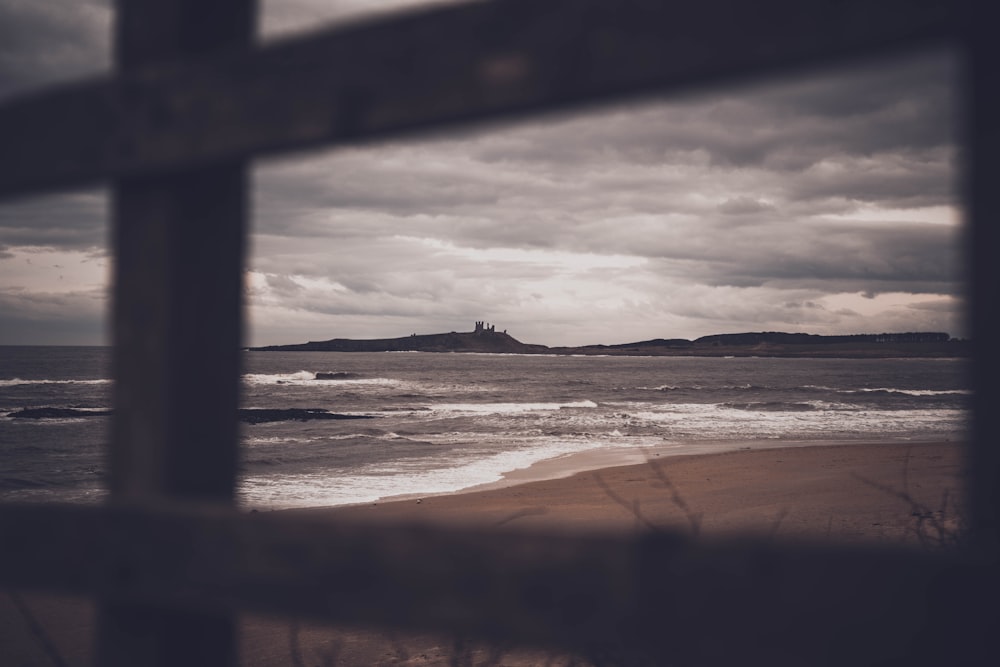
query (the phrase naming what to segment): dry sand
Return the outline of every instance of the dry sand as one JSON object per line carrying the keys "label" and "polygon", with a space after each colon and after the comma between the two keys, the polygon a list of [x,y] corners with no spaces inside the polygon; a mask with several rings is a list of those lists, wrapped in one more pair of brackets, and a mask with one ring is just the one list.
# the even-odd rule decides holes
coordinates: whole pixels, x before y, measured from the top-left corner
{"label": "dry sand", "polygon": [[[647,463],[585,471],[563,479],[503,484],[488,490],[351,507],[293,511],[389,522],[403,520],[530,530],[627,533],[652,529],[669,529],[709,536],[754,533],[781,539],[806,539],[856,543],[911,544],[916,548],[932,548],[940,543],[939,526],[950,533],[958,528],[957,504],[961,496],[961,447],[957,442],[829,445],[750,450],[719,454],[653,458]],[[242,621],[242,664],[255,667],[313,665],[433,665],[466,664],[454,659],[468,651],[478,665],[568,664],[569,659],[532,651],[506,652],[490,663],[489,646],[456,647],[450,638],[383,634],[247,616]],[[84,601],[33,595],[17,599],[8,594],[0,595],[0,650],[7,665],[53,665],[40,638],[44,635],[68,665],[90,665],[92,605]]]}

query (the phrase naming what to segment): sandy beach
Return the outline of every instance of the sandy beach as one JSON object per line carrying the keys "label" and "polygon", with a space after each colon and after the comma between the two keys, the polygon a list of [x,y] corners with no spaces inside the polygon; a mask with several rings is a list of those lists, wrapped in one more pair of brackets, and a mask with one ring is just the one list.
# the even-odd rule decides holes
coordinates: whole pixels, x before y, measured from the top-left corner
{"label": "sandy beach", "polygon": [[651,456],[645,463],[588,470],[563,478],[518,483],[532,471],[515,472],[509,481],[487,490],[325,510],[301,510],[374,521],[408,520],[480,526],[504,526],[535,530],[622,532],[653,529],[669,529],[711,535],[730,533],[764,533],[796,538],[853,541],[901,542],[916,538],[906,503],[894,493],[909,493],[914,501],[934,510],[947,509],[959,498],[960,448],[956,443],[808,445],[804,446],[670,457]]}
{"label": "sandy beach", "polygon": [[[725,453],[670,457],[651,455],[648,462],[579,472],[568,477],[523,482],[523,473],[485,490],[348,507],[286,511],[290,514],[306,512],[376,522],[413,521],[515,530],[626,534],[650,530],[673,530],[704,536],[759,534],[781,540],[828,540],[840,543],[911,544],[915,548],[938,548],[953,537],[960,524],[962,454],[959,442],[852,444],[755,449]],[[247,615],[241,623],[242,665],[257,667],[312,665],[456,665],[456,656],[475,658],[475,664],[520,665],[569,663],[569,657],[513,650],[491,654],[491,646],[456,646],[453,639],[347,630]],[[92,605],[85,601],[24,594],[0,598],[0,643],[10,665],[52,665],[42,635],[69,665],[90,665]],[[526,476],[547,474],[536,470]]]}

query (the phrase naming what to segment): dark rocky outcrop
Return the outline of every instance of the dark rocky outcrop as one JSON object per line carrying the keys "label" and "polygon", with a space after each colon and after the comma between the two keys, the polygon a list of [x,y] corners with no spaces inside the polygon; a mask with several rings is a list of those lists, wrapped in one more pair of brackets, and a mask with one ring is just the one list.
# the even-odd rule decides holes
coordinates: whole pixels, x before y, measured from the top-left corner
{"label": "dark rocky outcrop", "polygon": [[581,354],[600,355],[613,354],[626,355],[630,354],[657,355],[679,354],[689,350],[695,345],[692,341],[685,339],[654,339],[630,343],[605,345],[601,344],[573,347],[562,347],[550,348],[548,352],[554,354]]}
{"label": "dark rocky outcrop", "polygon": [[343,380],[356,379],[361,377],[361,375],[357,373],[347,372],[317,372],[315,375],[315,379],[320,380]]}
{"label": "dark rocky outcrop", "polygon": [[334,420],[363,419],[371,419],[375,417],[368,415],[349,415],[333,413],[323,409],[310,408],[265,409],[261,408],[245,408],[239,410],[239,420],[245,423],[254,424],[287,421]]}
{"label": "dark rocky outcrop", "polygon": [[102,409],[103,410],[89,409],[46,407],[39,408],[26,408],[9,413],[7,416],[11,418],[22,419],[65,419],[99,417],[107,416],[112,414],[112,410]]}
{"label": "dark rocky outcrop", "polygon": [[[253,424],[287,421],[367,419],[373,419],[372,415],[348,415],[330,412],[324,409],[312,408],[291,408],[285,409],[243,408],[238,411],[239,420],[246,423]],[[101,417],[110,415],[114,412],[109,409],[88,409],[43,407],[41,408],[26,408],[7,414],[9,418],[26,419],[59,419]]]}
{"label": "dark rocky outcrop", "polygon": [[754,332],[755,333],[719,334],[701,337],[694,341],[694,345],[747,345],[770,344],[797,345],[821,345],[863,343],[891,344],[904,343],[948,343],[951,337],[945,332],[918,332],[844,335],[820,335],[801,333],[767,332]]}

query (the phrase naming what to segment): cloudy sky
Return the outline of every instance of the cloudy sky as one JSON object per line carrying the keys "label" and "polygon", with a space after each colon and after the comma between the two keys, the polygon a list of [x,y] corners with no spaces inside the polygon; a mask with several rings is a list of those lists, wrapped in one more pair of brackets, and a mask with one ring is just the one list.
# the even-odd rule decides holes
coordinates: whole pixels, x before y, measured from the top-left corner
{"label": "cloudy sky", "polygon": [[[964,335],[955,85],[956,59],[938,50],[842,70],[756,81],[718,91],[633,100],[540,119],[464,127],[461,131],[289,156],[255,165],[251,251],[247,278],[251,345],[473,329],[473,321],[486,319],[523,341],[548,344],[619,343],[659,337],[692,338],[713,333],[770,330],[840,333],[932,330]],[[108,268],[106,194],[101,191],[83,191],[0,203],[0,343],[94,344],[107,342]],[[0,0],[0,101],[18,93],[108,70],[110,16],[107,0]],[[262,3],[262,40],[414,2],[278,0]]]}

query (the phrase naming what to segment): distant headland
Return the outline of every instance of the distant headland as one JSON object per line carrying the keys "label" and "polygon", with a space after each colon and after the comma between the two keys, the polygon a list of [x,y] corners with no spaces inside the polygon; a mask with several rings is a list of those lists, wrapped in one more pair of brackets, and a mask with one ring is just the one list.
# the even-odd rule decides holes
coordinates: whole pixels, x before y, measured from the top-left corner
{"label": "distant headland", "polygon": [[497,332],[494,324],[477,321],[472,331],[429,334],[413,334],[404,337],[381,339],[335,339],[287,345],[276,345],[247,348],[252,351],[402,352],[407,351],[524,354],[656,356],[685,356],[877,358],[892,357],[965,357],[971,355],[969,341],[951,338],[946,332],[916,332],[842,335],[821,335],[802,333],[763,332],[709,335],[692,340],[682,339],[657,339],[614,345],[597,344],[571,347],[555,347],[523,343],[508,334],[506,330]]}

